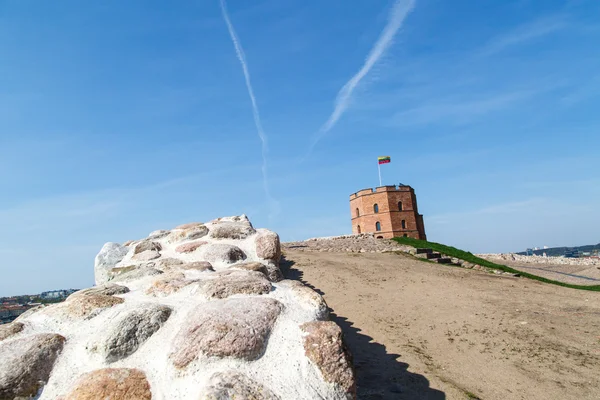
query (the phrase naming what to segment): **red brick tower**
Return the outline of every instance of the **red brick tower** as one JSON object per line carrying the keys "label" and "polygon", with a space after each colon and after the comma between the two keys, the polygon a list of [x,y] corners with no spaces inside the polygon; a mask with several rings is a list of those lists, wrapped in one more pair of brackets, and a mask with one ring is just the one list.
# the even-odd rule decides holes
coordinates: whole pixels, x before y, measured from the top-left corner
{"label": "red brick tower", "polygon": [[413,188],[405,185],[398,186],[384,186],[373,189],[365,189],[350,195],[350,203],[352,227],[353,233],[374,233],[377,238],[390,238],[404,236],[419,239],[426,240],[423,217],[418,211],[416,196]]}

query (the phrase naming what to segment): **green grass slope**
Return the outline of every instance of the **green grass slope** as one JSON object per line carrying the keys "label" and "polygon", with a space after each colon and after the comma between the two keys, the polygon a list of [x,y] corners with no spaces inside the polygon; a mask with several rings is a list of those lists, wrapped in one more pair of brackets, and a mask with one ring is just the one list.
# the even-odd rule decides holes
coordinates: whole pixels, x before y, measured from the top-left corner
{"label": "green grass slope", "polygon": [[502,271],[520,274],[522,277],[546,283],[574,289],[593,291],[600,291],[600,285],[577,285],[565,283],[541,277],[514,269],[504,265],[494,263],[476,256],[469,252],[445,245],[437,243],[405,237],[399,237],[392,239],[400,244],[407,245],[417,248],[430,248],[435,251],[451,257],[455,257],[465,261],[480,265],[486,267]]}

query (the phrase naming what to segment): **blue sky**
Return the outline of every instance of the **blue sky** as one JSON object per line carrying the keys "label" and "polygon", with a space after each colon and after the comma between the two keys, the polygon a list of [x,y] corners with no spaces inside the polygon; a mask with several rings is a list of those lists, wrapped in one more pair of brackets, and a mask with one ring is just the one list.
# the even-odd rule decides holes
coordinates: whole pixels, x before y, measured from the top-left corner
{"label": "blue sky", "polygon": [[[225,15],[218,1],[105,1],[101,2],[0,0],[0,261],[0,296],[53,289],[90,286],[93,282],[93,258],[104,242],[141,238],[152,230],[246,212],[256,226],[274,229],[287,241],[351,232],[348,196],[357,190],[378,185],[376,156],[391,155],[392,163],[382,166],[383,184],[406,183],[415,187],[429,239],[480,252],[520,251],[528,247],[599,243],[600,165],[600,2],[593,0],[543,0],[484,1],[404,0],[302,1],[296,0],[228,1]],[[248,70],[246,78],[235,43]],[[253,110],[247,78],[257,107]]]}

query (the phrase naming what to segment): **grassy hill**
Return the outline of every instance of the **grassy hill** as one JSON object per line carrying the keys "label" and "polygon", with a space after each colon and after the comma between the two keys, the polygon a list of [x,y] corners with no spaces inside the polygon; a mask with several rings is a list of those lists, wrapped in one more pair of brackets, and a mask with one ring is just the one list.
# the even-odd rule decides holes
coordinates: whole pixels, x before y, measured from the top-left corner
{"label": "grassy hill", "polygon": [[595,285],[591,286],[570,284],[557,281],[520,271],[504,265],[498,264],[492,262],[478,257],[467,251],[462,250],[449,246],[437,243],[405,237],[398,237],[393,239],[398,243],[411,246],[417,248],[430,248],[435,251],[450,257],[453,257],[489,268],[518,274],[523,277],[534,280],[555,285],[581,290],[596,291],[600,291],[600,285]]}

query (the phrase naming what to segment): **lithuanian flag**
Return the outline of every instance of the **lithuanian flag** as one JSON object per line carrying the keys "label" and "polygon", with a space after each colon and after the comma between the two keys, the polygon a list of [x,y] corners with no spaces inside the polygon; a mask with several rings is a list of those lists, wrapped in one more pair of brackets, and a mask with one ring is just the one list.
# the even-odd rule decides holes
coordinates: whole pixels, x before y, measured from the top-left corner
{"label": "lithuanian flag", "polygon": [[391,160],[390,156],[380,156],[382,157],[378,157],[378,163],[381,164],[390,163],[391,161]]}

